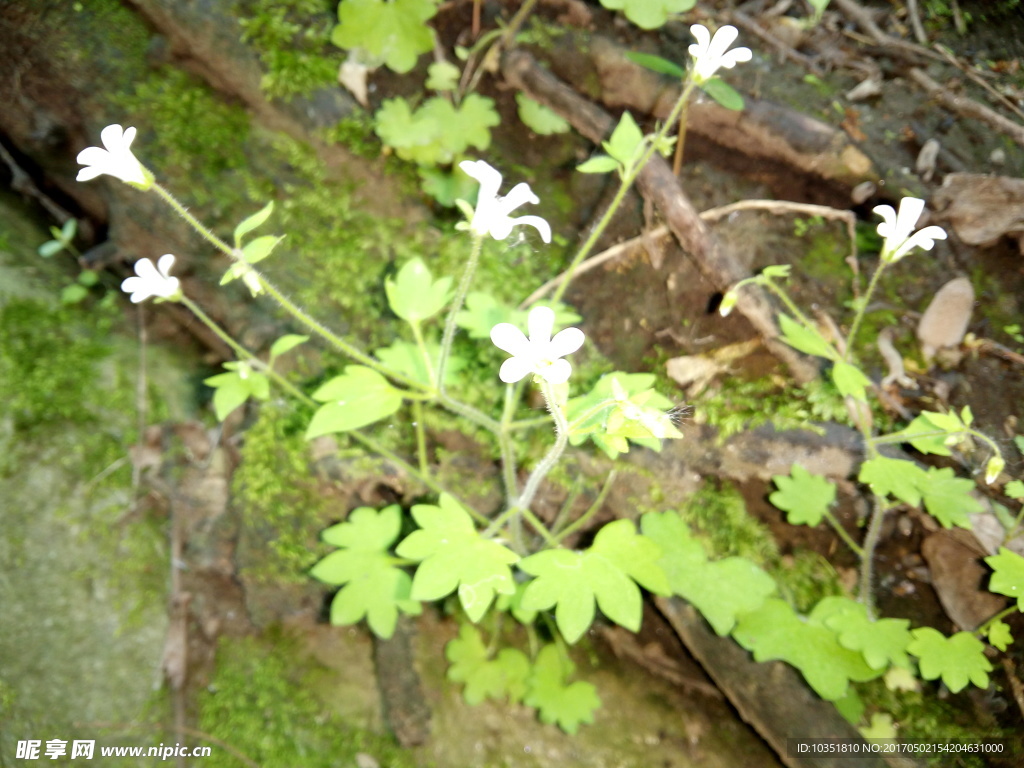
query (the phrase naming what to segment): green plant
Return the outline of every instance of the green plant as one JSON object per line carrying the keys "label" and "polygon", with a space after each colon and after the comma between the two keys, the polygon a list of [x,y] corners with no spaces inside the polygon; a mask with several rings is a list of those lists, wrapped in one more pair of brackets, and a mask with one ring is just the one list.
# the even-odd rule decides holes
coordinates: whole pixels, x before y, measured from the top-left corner
{"label": "green plant", "polygon": [[[516,228],[532,227],[546,244],[552,241],[551,225],[538,215],[512,216],[523,204],[540,202],[525,182],[501,196],[502,174],[482,160],[459,162],[459,168],[478,189],[475,205],[459,200],[468,251],[459,278],[437,275],[414,253],[383,283],[383,301],[402,325],[398,338],[368,350],[314,318],[260,270],[284,236],[256,233],[271,224],[276,206],[271,202],[242,220],[226,241],[187,210],[131,153],[133,129],[104,132],[105,149],[91,148],[80,155],[86,177],[108,174],[167,204],[230,263],[220,283],[236,282],[276,303],[304,333],[283,335],[261,356],[241,345],[210,318],[171,274],[174,256],[140,260],[123,287],[137,302],[149,298],[183,304],[236,354],[224,372],[207,379],[218,420],[247,403],[267,403],[273,390],[295,402],[295,424],[286,441],[293,462],[297,440],[336,436],[383,458],[406,475],[421,503],[357,508],[322,534],[333,550],[311,567],[312,576],[339,589],[332,600],[331,621],[345,625],[365,620],[381,638],[393,634],[399,614],[418,614],[425,602],[447,600],[467,621],[447,650],[450,679],[465,683],[466,699],[505,698],[537,708],[540,718],[571,732],[591,719],[600,700],[590,683],[574,681],[567,647],[585,635],[599,610],[610,620],[635,632],[642,618],[642,590],[686,598],[702,612],[717,634],[731,635],[759,659],[783,659],[801,671],[813,689],[851,714],[857,710],[854,684],[916,665],[925,679],[941,679],[951,688],[987,684],[988,663],[980,637],[1005,648],[1009,608],[977,631],[944,636],[933,629],[875,615],[872,567],[882,519],[895,504],[919,506],[944,526],[969,526],[973,483],[947,469],[923,469],[879,450],[889,442],[910,442],[919,450],[943,455],[954,445],[980,442],[992,450],[985,472],[990,483],[1006,468],[997,444],[972,428],[971,411],[923,413],[900,432],[876,435],[868,407],[873,387],[854,353],[865,314],[885,267],[946,234],[934,226],[914,234],[920,201],[904,200],[899,213],[883,206],[881,265],[856,303],[849,332],[841,341],[826,337],[780,286],[790,267],[778,264],[730,288],[721,302],[724,315],[738,303],[740,291],[755,283],[776,294],[787,309],[779,320],[783,342],[830,363],[830,384],[844,401],[868,451],[858,479],[873,495],[875,507],[862,542],[843,529],[831,513],[836,488],[798,466],[779,478],[773,499],[794,524],[831,524],[861,562],[860,599],[826,593],[802,617],[771,574],[778,552],[730,541],[711,557],[677,510],[655,510],[598,526],[593,524],[616,475],[611,473],[592,504],[581,512],[571,501],[547,523],[535,511],[537,497],[570,446],[591,442],[613,460],[637,446],[659,451],[664,440],[682,437],[651,375],[610,371],[579,388],[568,360],[586,341],[574,321],[560,301],[578,265],[591,252],[638,175],[655,152],[671,152],[670,133],[695,87],[709,85],[716,69],[750,57],[724,51],[736,30],[719,39],[701,26],[692,67],[666,122],[646,136],[628,112],[581,173],[617,172],[619,185],[611,204],[583,244],[548,302],[521,311],[495,294],[472,290],[486,241],[506,242]],[[443,93],[414,110],[407,101],[386,102],[376,126],[415,163],[457,162],[461,151],[488,146],[487,126],[462,119],[464,111],[486,124],[484,98],[458,88],[452,68],[438,65],[429,72],[431,85]],[[428,423],[455,424],[493,451],[500,474],[500,503],[475,505],[432,464]],[[283,372],[277,361],[315,341],[329,350],[328,367],[314,382]],[[990,560],[993,591],[1017,595],[1024,587],[1020,557],[1006,550]],[[296,489],[253,473],[244,490],[286,507],[303,501]],[[540,419],[523,406],[524,392],[532,383],[549,409]],[[372,431],[381,423],[411,427],[404,442]],[[505,356],[495,377],[497,352],[480,353],[473,341],[488,337]],[[354,3],[341,34],[375,3]],[[391,49],[403,67],[413,53]],[[579,546],[565,546],[577,534],[587,534]],[[475,366],[460,355],[472,347]]]}

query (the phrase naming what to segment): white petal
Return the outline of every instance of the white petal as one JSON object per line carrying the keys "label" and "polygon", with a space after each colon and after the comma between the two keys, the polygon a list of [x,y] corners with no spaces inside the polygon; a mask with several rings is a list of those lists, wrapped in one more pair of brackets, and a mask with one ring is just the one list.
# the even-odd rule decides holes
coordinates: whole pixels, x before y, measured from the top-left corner
{"label": "white petal", "polygon": [[[98,177],[98,176],[102,175],[103,171],[96,167],[88,166],[90,167],[81,168],[76,178],[77,181],[88,181]],[[82,162],[79,158],[78,162]]]}
{"label": "white petal", "polygon": [[514,356],[520,356],[527,355],[531,348],[530,342],[519,328],[509,323],[499,323],[492,328],[490,337],[495,346]]}
{"label": "white petal", "polygon": [[716,60],[720,60],[724,55],[731,45],[737,38],[739,34],[737,28],[731,25],[724,25],[718,29],[711,42],[708,53],[709,57]]}
{"label": "white petal", "polygon": [[906,197],[901,200],[897,217],[897,228],[904,238],[908,236],[914,229],[924,209],[925,203],[923,199],[910,197]]}
{"label": "white petal", "polygon": [[134,276],[125,279],[121,284],[121,288],[123,292],[131,294],[130,300],[134,303],[138,303],[146,298],[150,295],[147,291],[145,282],[141,277]]}
{"label": "white petal", "polygon": [[535,204],[539,203],[539,199],[532,191],[529,185],[525,182],[521,182],[514,187],[501,201],[499,207],[502,213],[507,216],[510,213],[522,205],[528,203]]}
{"label": "white petal", "polygon": [[945,231],[936,226],[931,226],[921,230],[910,237],[901,244],[899,246],[890,258],[895,261],[912,251],[914,248],[919,247],[925,250],[931,250],[934,246],[934,240],[945,240],[947,236]]}
{"label": "white petal", "polygon": [[690,45],[688,51],[691,56],[700,59],[708,49],[711,41],[711,36],[710,31],[704,26],[699,24],[695,24],[690,26],[690,31],[693,37],[697,39],[697,43]]}
{"label": "white petal", "polygon": [[137,275],[143,280],[149,283],[160,279],[160,275],[150,259],[145,258],[136,262],[134,268]]}
{"label": "white petal", "polygon": [[720,60],[720,66],[731,69],[738,63],[752,60],[752,53],[750,49],[746,47],[739,47],[725,53]]}
{"label": "white petal", "polygon": [[565,359],[560,359],[555,361],[550,365],[537,373],[550,383],[555,385],[564,383],[569,379],[572,369],[570,364]]}
{"label": "white petal", "polygon": [[512,357],[505,361],[502,365],[499,371],[499,378],[506,383],[516,383],[532,372],[532,366],[529,361],[519,357]]}
{"label": "white petal", "polygon": [[878,205],[872,211],[883,218],[883,223],[879,224],[877,228],[877,232],[881,237],[886,238],[890,237],[895,230],[897,217],[896,211],[889,205]]}
{"label": "white petal", "polygon": [[[125,147],[125,132],[120,124],[113,124],[107,126],[102,130],[100,135],[103,145],[112,153],[121,152]],[[126,145],[129,145],[134,137],[134,128],[130,128],[131,133]]]}
{"label": "white petal", "polygon": [[479,160],[475,161],[462,161],[459,167],[468,175],[480,183],[481,187],[479,195],[480,199],[492,199],[496,196],[500,188],[502,178],[500,172],[484,161]]}
{"label": "white petal", "polygon": [[172,268],[175,261],[175,256],[172,254],[166,254],[161,256],[157,264],[157,269],[161,276],[165,278],[170,278],[170,269]]}
{"label": "white petal", "polygon": [[583,333],[579,328],[571,327],[562,330],[555,335],[548,348],[548,352],[551,358],[557,357],[561,358],[576,351],[583,345],[585,337]]}
{"label": "white petal", "polygon": [[537,229],[544,243],[551,243],[551,228],[547,221],[538,216],[529,215],[531,216],[524,216],[509,220],[513,226],[527,225],[532,226]]}
{"label": "white petal", "polygon": [[529,338],[531,345],[546,344],[551,340],[551,333],[554,325],[555,315],[554,311],[547,307],[543,306],[537,306],[530,310],[527,321],[529,333]]}

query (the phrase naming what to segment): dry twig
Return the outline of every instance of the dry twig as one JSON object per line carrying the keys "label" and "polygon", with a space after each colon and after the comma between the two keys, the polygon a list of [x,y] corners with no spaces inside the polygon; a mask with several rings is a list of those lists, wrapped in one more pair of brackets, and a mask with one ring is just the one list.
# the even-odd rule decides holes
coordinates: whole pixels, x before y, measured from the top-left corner
{"label": "dry twig", "polygon": [[[705,221],[715,221],[738,211],[751,210],[761,210],[776,214],[795,213],[845,221],[851,245],[850,257],[855,263],[857,258],[856,241],[856,215],[851,211],[837,209],[825,206],[806,204],[784,201],[750,199],[700,212],[699,217]],[[587,259],[576,268],[573,277],[586,273],[607,262],[624,255],[648,241],[665,237],[670,234],[669,227],[662,225],[636,237],[613,246]],[[532,293],[520,304],[521,308],[528,307],[562,283],[568,276],[567,270],[549,280]]]}
{"label": "dry twig", "polygon": [[1024,147],[1024,127],[1006,118],[987,107],[969,98],[952,92],[945,88],[919,69],[912,67],[909,71],[910,78],[926,91],[929,96],[947,108],[962,116],[975,119],[987,125],[991,128],[1010,137],[1017,143]]}

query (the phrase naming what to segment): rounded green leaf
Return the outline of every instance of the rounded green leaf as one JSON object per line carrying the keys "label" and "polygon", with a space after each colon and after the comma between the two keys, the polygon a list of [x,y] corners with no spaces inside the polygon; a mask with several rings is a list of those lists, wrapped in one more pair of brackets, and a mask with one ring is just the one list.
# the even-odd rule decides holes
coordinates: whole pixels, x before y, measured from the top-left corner
{"label": "rounded green leaf", "polygon": [[313,393],[313,399],[325,403],[314,415],[306,432],[306,438],[311,439],[320,435],[353,430],[387,417],[396,412],[402,404],[402,395],[382,375],[371,369],[363,366],[348,366],[344,374],[328,381]]}

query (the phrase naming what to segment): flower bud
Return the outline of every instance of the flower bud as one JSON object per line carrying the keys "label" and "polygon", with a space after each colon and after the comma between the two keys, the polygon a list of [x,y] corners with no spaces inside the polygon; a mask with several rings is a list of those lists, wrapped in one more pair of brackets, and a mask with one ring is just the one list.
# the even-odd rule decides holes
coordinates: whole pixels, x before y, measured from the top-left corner
{"label": "flower bud", "polygon": [[986,466],[985,483],[989,485],[996,481],[1002,471],[1005,467],[1005,460],[998,454],[991,457]]}

